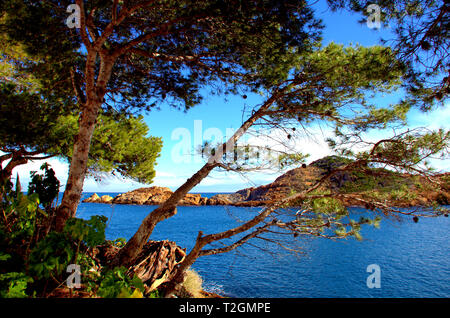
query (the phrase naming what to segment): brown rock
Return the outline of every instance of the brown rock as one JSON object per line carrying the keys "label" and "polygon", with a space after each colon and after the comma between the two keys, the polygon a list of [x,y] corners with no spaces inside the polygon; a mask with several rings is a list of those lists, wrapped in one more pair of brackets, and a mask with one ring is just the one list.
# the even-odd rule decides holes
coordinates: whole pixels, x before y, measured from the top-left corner
{"label": "brown rock", "polygon": [[229,198],[229,195],[225,194],[219,194],[213,196],[207,200],[207,205],[228,205],[232,204],[232,202]]}
{"label": "brown rock", "polygon": [[208,199],[207,203],[205,204],[210,205],[232,205],[236,203],[244,201],[247,197],[248,196],[244,194],[250,189],[245,189],[239,191],[235,193],[227,194],[219,194],[215,195]]}
{"label": "brown rock", "polygon": [[150,196],[148,199],[144,204],[149,205],[159,205],[166,201],[170,196],[171,196],[172,192],[162,192],[160,193],[156,193]]}
{"label": "brown rock", "polygon": [[121,194],[120,194],[113,199],[113,203],[120,204],[136,204],[140,205],[147,204],[159,204],[163,201],[164,197],[168,197],[173,192],[169,188],[153,186],[154,187],[149,187],[141,188]]}
{"label": "brown rock", "polygon": [[[165,187],[152,186],[152,187],[141,188],[121,194],[120,194],[113,199],[113,203],[120,204],[127,204],[150,205],[159,205],[163,203],[171,196],[173,192],[169,188]],[[207,199],[206,198],[202,198],[200,194],[190,194],[188,193],[182,201],[181,199],[180,205],[198,205],[205,204]]]}
{"label": "brown rock", "polygon": [[112,203],[113,199],[114,198],[108,195],[104,195],[100,197],[100,203]]}
{"label": "brown rock", "polygon": [[271,203],[273,201],[241,201],[232,204],[233,206],[242,207],[255,207],[267,205]]}
{"label": "brown rock", "polygon": [[185,197],[180,203],[182,205],[200,205],[201,194],[191,194],[187,193]]}
{"label": "brown rock", "polygon": [[81,202],[85,203],[96,203],[100,201],[100,197],[95,193],[93,195],[86,199]]}

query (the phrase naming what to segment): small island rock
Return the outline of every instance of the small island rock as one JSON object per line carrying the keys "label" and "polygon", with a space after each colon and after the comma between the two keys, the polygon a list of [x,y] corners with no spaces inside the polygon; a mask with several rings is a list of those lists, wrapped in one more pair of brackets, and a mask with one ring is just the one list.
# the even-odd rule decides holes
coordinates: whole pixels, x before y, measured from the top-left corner
{"label": "small island rock", "polygon": [[88,198],[87,198],[81,202],[85,203],[95,203],[99,202],[100,198],[95,192],[93,195]]}

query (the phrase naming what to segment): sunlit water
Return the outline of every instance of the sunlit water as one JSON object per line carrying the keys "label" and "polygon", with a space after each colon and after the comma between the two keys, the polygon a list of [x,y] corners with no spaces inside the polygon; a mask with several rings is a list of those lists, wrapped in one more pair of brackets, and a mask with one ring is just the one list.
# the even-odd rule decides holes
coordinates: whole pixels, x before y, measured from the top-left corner
{"label": "sunlit water", "polygon": [[[336,242],[324,239],[314,239],[306,241],[301,244],[303,255],[297,256],[283,249],[262,241],[251,241],[254,245],[248,245],[230,253],[201,257],[192,267],[203,277],[205,289],[233,297],[365,297],[450,297],[450,219],[445,217],[437,218],[421,218],[417,224],[409,218],[401,222],[383,220],[379,229],[369,226],[363,227],[361,232],[364,238],[362,242],[352,239]],[[157,225],[151,239],[156,240],[168,239],[189,250],[193,245],[198,232],[202,231],[206,234],[226,230],[237,225],[238,219],[248,219],[257,209],[217,206],[199,206],[197,207],[178,207],[178,213],[173,217]],[[78,217],[88,218],[92,215],[102,214],[108,217],[107,240],[122,237],[129,240],[145,217],[155,206],[121,205],[113,205],[89,203],[81,203],[78,209]],[[368,288],[366,282],[368,275],[367,266],[371,264],[377,264],[381,270],[381,288]],[[363,209],[354,209],[353,214],[364,213]],[[83,198],[89,197],[92,193],[84,193]],[[268,247],[273,252],[262,251]]]}

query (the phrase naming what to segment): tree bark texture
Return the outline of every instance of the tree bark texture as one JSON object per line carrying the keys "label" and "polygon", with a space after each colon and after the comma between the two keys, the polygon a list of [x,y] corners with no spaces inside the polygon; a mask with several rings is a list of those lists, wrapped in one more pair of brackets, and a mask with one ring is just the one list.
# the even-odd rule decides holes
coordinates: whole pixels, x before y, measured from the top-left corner
{"label": "tree bark texture", "polygon": [[88,53],[86,65],[86,103],[81,106],[81,113],[79,121],[79,132],[75,139],[73,150],[73,155],[71,159],[68,179],[66,185],[62,201],[58,209],[56,220],[56,230],[61,231],[64,227],[66,220],[75,216],[82,195],[84,180],[86,175],[90,146],[98,115],[106,91],[106,87],[112,72],[114,60],[105,60],[105,58],[100,56],[100,68],[96,82],[94,73],[97,55],[96,53]]}
{"label": "tree bark texture", "polygon": [[131,276],[135,274],[140,278],[146,287],[146,293],[154,291],[161,285],[169,281],[172,277],[178,265],[184,260],[186,253],[184,249],[182,249],[173,242],[165,240],[163,241],[151,241],[146,244],[142,250],[141,254],[136,259],[134,265],[130,266],[128,272]]}
{"label": "tree bark texture", "polygon": [[[186,251],[178,246],[175,242],[165,240],[161,241],[151,241],[147,242],[133,264],[128,267],[127,276],[137,275],[142,281],[146,289],[145,295],[157,289],[160,285],[168,283],[174,276],[180,263],[186,258]],[[110,267],[111,262],[120,250],[120,248],[116,246],[108,244],[104,244],[94,248],[91,255],[100,267]]]}
{"label": "tree bark texture", "polygon": [[87,104],[79,120],[80,126],[78,135],[76,137],[74,145],[73,154],[70,165],[69,173],[62,201],[58,209],[58,214],[56,220],[56,229],[61,232],[67,219],[75,216],[82,193],[84,181],[87,169],[87,163],[89,155],[90,144],[94,130],[99,108],[101,104],[97,103],[91,103]]}

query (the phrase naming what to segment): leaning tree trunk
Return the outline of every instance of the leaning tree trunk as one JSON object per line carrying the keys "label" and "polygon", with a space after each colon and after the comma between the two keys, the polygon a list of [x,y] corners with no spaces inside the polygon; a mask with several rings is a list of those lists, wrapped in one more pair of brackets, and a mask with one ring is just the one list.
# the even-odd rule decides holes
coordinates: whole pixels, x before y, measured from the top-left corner
{"label": "leaning tree trunk", "polygon": [[159,222],[176,214],[176,208],[179,201],[183,199],[188,192],[209,174],[210,171],[216,167],[216,164],[212,163],[208,163],[202,167],[199,171],[186,181],[184,185],[179,188],[172,194],[170,198],[161,205],[146,216],[141,225],[133,236],[120,251],[112,264],[114,266],[130,266],[134,263],[136,258],[140,254],[143,247],[148,240],[154,228]]}
{"label": "leaning tree trunk", "polygon": [[281,91],[276,90],[272,95],[257,111],[253,113],[229,139],[217,149],[214,156],[211,156],[206,164],[173,193],[164,203],[147,215],[134,235],[121,250],[118,254],[113,264],[115,266],[128,266],[134,262],[134,260],[141,251],[144,245],[148,240],[156,225],[160,222],[176,214],[176,208],[180,200],[182,200],[187,193],[198,184],[216,167],[221,166],[222,155],[232,150],[238,140],[257,120],[264,116],[271,105],[279,98]]}
{"label": "leaning tree trunk", "polygon": [[103,101],[106,90],[107,84],[111,76],[112,70],[114,63],[114,58],[104,56],[100,56],[100,66],[98,74],[97,81],[95,81],[95,73],[97,54],[96,52],[89,52],[87,58],[85,74],[86,82],[86,102],[82,107],[82,111],[79,122],[79,131],[74,143],[73,153],[70,164],[69,174],[62,201],[58,209],[56,219],[56,230],[61,231],[68,219],[75,216],[82,195],[84,180],[86,176],[90,145],[99,111]]}
{"label": "leaning tree trunk", "polygon": [[67,219],[71,217],[75,216],[78,205],[81,198],[83,188],[84,180],[86,174],[90,145],[95,126],[96,121],[101,103],[96,103],[94,102],[89,105],[86,105],[85,109],[81,115],[79,131],[74,144],[73,153],[70,166],[69,174],[61,204],[58,208],[58,212],[56,220],[56,229],[61,232]]}

